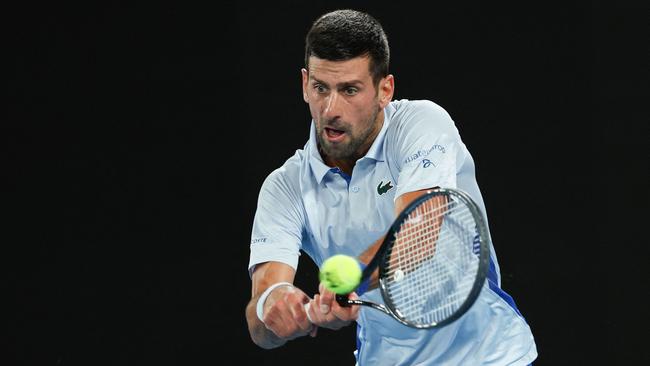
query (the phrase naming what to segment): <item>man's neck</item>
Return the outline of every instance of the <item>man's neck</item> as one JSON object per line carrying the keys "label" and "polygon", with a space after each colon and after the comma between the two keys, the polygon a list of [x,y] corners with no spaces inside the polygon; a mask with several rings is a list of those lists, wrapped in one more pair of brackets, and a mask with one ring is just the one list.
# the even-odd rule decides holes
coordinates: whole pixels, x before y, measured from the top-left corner
{"label": "man's neck", "polygon": [[352,174],[353,169],[356,163],[356,159],[352,160],[344,159],[346,160],[336,160],[327,158],[325,159],[326,165],[327,165],[331,167],[336,167],[345,173],[349,176],[353,175]]}

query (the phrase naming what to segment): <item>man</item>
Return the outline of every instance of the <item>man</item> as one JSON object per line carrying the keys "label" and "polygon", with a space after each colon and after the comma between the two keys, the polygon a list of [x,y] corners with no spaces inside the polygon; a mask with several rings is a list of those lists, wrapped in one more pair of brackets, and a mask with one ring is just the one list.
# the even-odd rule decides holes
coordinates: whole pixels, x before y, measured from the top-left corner
{"label": "man", "polygon": [[[356,321],[358,325],[356,358],[359,365],[528,365],[537,357],[537,351],[531,331],[510,297],[500,288],[499,267],[492,247],[489,278],[476,303],[458,320],[437,330],[421,330],[410,328],[374,309],[356,306],[342,308],[334,299],[334,294],[321,287],[313,299],[293,285],[300,249],[308,254],[319,266],[328,257],[340,253],[356,256],[365,264],[371,258],[396,215],[414,199],[433,187],[458,188],[465,191],[486,211],[474,175],[474,163],[453,122],[444,109],[430,101],[392,101],[395,77],[388,73],[389,49],[386,36],[380,24],[368,14],[350,10],[340,10],[325,14],[315,21],[306,38],[305,67],[302,71],[303,99],[308,103],[312,118],[310,138],[304,147],[268,176],[261,188],[252,231],[249,271],[252,281],[252,297],[245,311],[252,342],[266,349],[278,347],[293,339],[308,335],[315,336],[319,326],[337,330]],[[383,303],[377,288],[359,295],[368,300]],[[310,302],[308,315],[304,308]]]}

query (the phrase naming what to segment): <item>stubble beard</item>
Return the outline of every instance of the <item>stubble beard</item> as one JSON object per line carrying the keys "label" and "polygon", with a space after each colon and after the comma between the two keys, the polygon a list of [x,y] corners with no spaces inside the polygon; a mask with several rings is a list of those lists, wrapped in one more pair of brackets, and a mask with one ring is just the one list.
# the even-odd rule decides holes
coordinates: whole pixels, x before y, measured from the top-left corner
{"label": "stubble beard", "polygon": [[[377,107],[365,123],[366,128],[357,136],[352,135],[347,123],[341,122],[323,121],[317,131],[317,138],[321,152],[330,158],[339,160],[352,159],[356,160],[361,157],[361,148],[367,141],[369,137],[374,131],[374,127],[379,110]],[[329,127],[341,130],[347,134],[349,141],[345,142],[333,143],[329,142],[324,136],[324,127]]]}

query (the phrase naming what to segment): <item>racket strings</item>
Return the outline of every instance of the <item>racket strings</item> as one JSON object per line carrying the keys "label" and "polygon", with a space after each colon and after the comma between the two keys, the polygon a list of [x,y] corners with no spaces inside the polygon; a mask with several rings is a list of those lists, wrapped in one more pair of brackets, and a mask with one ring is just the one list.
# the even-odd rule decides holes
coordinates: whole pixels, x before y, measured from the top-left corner
{"label": "racket strings", "polygon": [[[461,281],[459,282],[453,271],[448,268],[444,270],[432,270],[434,267],[422,267],[428,270],[422,272],[420,277],[412,280],[411,290],[405,295],[407,300],[398,305],[402,312],[408,314],[407,317],[415,319],[421,323],[435,323],[441,319],[448,317],[459,307],[466,294],[472,289],[472,281]],[[437,283],[439,284],[436,288],[426,287],[432,283]],[[428,298],[423,302],[424,294],[428,294]],[[398,293],[393,296],[400,296]],[[449,263],[445,266],[449,267]]]}
{"label": "racket strings", "polygon": [[[444,215],[453,204],[450,202],[443,205],[439,205],[431,209],[429,205],[422,205],[409,215],[408,219],[402,224],[395,241],[396,242],[392,249],[397,251],[396,257],[400,260],[407,258],[414,260],[419,259],[411,253],[417,251],[423,255],[419,258],[423,258],[430,254],[427,249],[435,250],[435,246],[436,240],[441,228],[441,221]],[[407,263],[400,263],[401,268]],[[420,245],[412,245],[412,243],[417,243]]]}
{"label": "racket strings", "polygon": [[[460,305],[466,293],[470,291],[472,287],[472,281],[463,281],[460,283],[455,279],[453,273],[448,270],[443,271],[437,270],[430,270],[434,267],[425,267],[426,271],[421,271],[419,277],[411,276],[410,283],[401,284],[393,293],[390,297],[404,299],[401,303],[396,303],[395,307],[405,314],[404,317],[414,322],[424,324],[434,324],[440,320],[450,316]],[[437,283],[441,284],[436,288],[431,288],[430,283]],[[423,302],[425,294],[429,294],[426,302]]]}
{"label": "racket strings", "polygon": [[[408,273],[416,268],[412,265],[415,263],[419,264],[425,260],[430,259],[435,255],[443,257],[448,261],[447,265],[455,268],[458,272],[466,269],[461,267],[461,264],[470,262],[467,258],[459,260],[457,259],[451,260],[449,250],[447,250],[448,246],[441,246],[436,253],[432,248],[436,247],[434,242],[431,246],[429,242],[416,242],[420,245],[423,245],[429,247],[424,251],[429,255],[423,258],[421,253],[417,253],[418,260],[406,259],[405,258],[413,254],[404,250],[398,261],[399,265],[390,269],[387,273],[390,275],[398,271],[406,272]],[[440,236],[438,228],[435,235],[440,242],[448,242],[453,234],[445,230]],[[436,283],[440,283],[447,274],[440,271],[429,274],[433,276],[429,282]],[[470,258],[469,252],[467,251],[461,253]],[[464,240],[470,240],[466,234],[467,239]],[[416,245],[411,245],[410,247],[418,246]],[[421,240],[418,236],[416,239]]]}
{"label": "racket strings", "polygon": [[447,203],[426,202],[411,213],[395,236],[395,243],[389,259],[389,267],[385,275],[388,293],[395,308],[403,318],[416,324],[434,324],[452,315],[462,304],[474,286],[474,280],[478,265],[476,250],[477,231],[471,211],[463,203],[447,199]]}
{"label": "racket strings", "polygon": [[428,258],[435,253],[436,242],[442,226],[442,220],[444,216],[455,203],[449,201],[447,204],[435,206],[432,210],[429,205],[422,205],[412,212],[402,225],[396,236],[395,243],[393,247],[394,254],[391,254],[391,259],[394,258],[398,261],[397,266],[393,265],[389,267],[408,269],[415,266],[424,259]]}

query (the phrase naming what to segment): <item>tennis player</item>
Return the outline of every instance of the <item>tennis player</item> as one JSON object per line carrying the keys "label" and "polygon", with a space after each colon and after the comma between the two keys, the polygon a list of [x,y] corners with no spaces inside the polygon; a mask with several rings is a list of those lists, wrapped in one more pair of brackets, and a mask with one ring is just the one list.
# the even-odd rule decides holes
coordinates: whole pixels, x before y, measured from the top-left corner
{"label": "tennis player", "polygon": [[[308,254],[318,266],[328,257],[340,253],[367,259],[371,257],[396,215],[416,197],[432,187],[458,188],[468,193],[485,213],[485,208],[474,174],[474,162],[450,116],[441,106],[426,100],[392,100],[395,80],[389,72],[389,44],[381,25],[369,14],[351,10],[338,10],[323,15],[314,22],[306,37],[305,67],[302,71],[303,99],[308,103],[312,118],[309,141],[280,167],[268,175],[261,188],[253,224],[248,270],[252,280],[252,297],[246,309],[246,316],[251,337],[254,343],[265,349],[278,347],[293,339],[307,335],[316,336],[318,326],[336,330],[357,322],[356,365],[529,365],[537,356],[536,345],[530,328],[511,297],[500,286],[499,266],[494,248],[490,248],[490,269],[486,283],[474,305],[458,320],[439,329],[417,329],[405,326],[386,314],[367,307],[340,307],[331,293],[320,286],[320,293],[311,297],[293,285],[300,249]],[[372,289],[362,294],[351,294],[376,303],[383,303],[379,289]],[[310,303],[309,316],[305,311],[305,303]]]}

